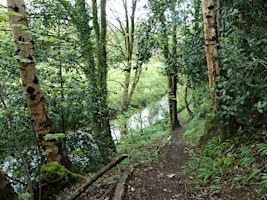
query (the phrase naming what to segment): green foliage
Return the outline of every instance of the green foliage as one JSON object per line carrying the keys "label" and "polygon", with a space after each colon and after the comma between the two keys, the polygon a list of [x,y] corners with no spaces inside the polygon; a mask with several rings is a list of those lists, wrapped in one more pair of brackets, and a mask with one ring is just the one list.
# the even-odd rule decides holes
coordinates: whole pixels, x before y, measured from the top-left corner
{"label": "green foliage", "polygon": [[157,142],[156,141],[160,140],[160,143],[155,145],[159,145],[162,144],[162,140],[166,139],[169,133],[170,129],[169,130],[169,125],[166,120],[162,120],[148,127],[133,133],[130,135],[124,136],[117,144],[117,148],[118,154],[122,154],[125,153],[130,155],[127,163],[123,162],[127,165],[146,164],[148,164],[156,160],[157,160],[157,155],[155,151],[155,150],[146,149],[146,145],[147,146]]}
{"label": "green foliage", "polygon": [[267,174],[263,174],[261,178],[263,180],[261,182],[266,189],[267,187]]}
{"label": "green foliage", "polygon": [[99,150],[94,139],[90,130],[81,130],[71,133],[67,134],[67,139],[65,144],[68,157],[73,165],[74,166],[81,172],[87,173],[91,172],[95,172],[101,169],[102,165],[100,163],[101,158]]}
{"label": "green foliage", "polygon": [[194,114],[195,112],[193,119],[189,122],[189,126],[187,130],[184,135],[184,137],[190,141],[191,141],[196,145],[203,145],[200,143],[205,143],[211,138],[215,136],[217,136],[217,132],[212,130],[213,128],[216,124],[216,117],[213,112],[213,107],[212,109],[210,101],[208,98],[209,92],[206,86],[200,86],[196,88],[195,88],[193,92],[194,100],[193,105],[194,103]]}
{"label": "green foliage", "polygon": [[266,187],[266,182],[265,165],[263,168],[261,163],[263,158],[265,160],[265,155],[267,147],[265,143],[260,143],[254,138],[246,136],[237,136],[239,137],[234,137],[224,142],[220,141],[219,136],[209,140],[206,145],[202,149],[202,153],[199,155],[194,155],[188,162],[185,168],[187,173],[191,173],[196,179],[200,185],[210,189],[208,189],[207,195],[211,196],[215,192],[228,185],[238,188],[250,185],[259,184],[259,180],[262,183],[256,195],[260,196]]}
{"label": "green foliage", "polygon": [[19,200],[30,200],[31,199],[31,195],[28,193],[23,193],[19,195]]}
{"label": "green foliage", "polygon": [[13,57],[15,58],[15,59],[22,63],[30,63],[33,62],[29,59],[24,58],[21,56],[17,55]]}
{"label": "green foliage", "polygon": [[258,149],[258,153],[259,152],[261,157],[263,157],[267,156],[267,144],[265,143],[260,143],[256,145]]}
{"label": "green foliage", "polygon": [[191,141],[195,144],[197,144],[199,143],[201,138],[205,133],[205,125],[206,121],[203,119],[199,119],[195,118],[191,120],[189,124],[189,128],[187,130],[184,135],[184,137],[190,141]]}
{"label": "green foliage", "polygon": [[52,134],[47,134],[44,136],[44,140],[55,140],[60,141],[58,140],[63,140],[67,137],[66,136],[64,133],[54,133]]}
{"label": "green foliage", "polygon": [[44,183],[48,183],[48,184],[45,188],[43,196],[44,200],[50,196],[54,196],[67,186],[70,186],[76,182],[84,178],[84,177],[78,174],[71,172],[63,166],[59,164],[56,162],[53,162],[46,164],[42,167],[41,171],[40,180]]}
{"label": "green foliage", "polygon": [[[266,46],[267,42],[266,37],[266,30],[263,29],[262,25],[266,23],[266,18],[261,15],[267,12],[263,10],[264,5],[263,1],[243,2],[237,1],[233,4],[226,3],[221,18],[221,32],[222,36],[220,40],[221,73],[221,77],[218,79],[215,91],[217,94],[219,116],[226,126],[230,126],[236,130],[240,128],[247,130],[248,129],[255,129],[266,126],[267,121],[267,105],[267,96],[266,92],[267,80],[266,78],[267,74]],[[247,5],[255,7],[252,10],[247,8]],[[259,16],[256,18],[256,9]]]}
{"label": "green foliage", "polygon": [[[143,66],[143,70],[135,93],[133,96],[131,106],[136,109],[140,109],[151,104],[152,103],[158,100],[167,93],[167,82],[166,77],[163,77],[161,73],[164,67],[164,65],[157,59],[151,59],[148,63]],[[108,88],[109,94],[108,98],[110,103],[110,107],[116,111],[120,110],[120,100],[122,93],[122,83],[124,77],[120,70],[116,69],[110,69],[108,76]],[[133,113],[130,111],[131,115]]]}

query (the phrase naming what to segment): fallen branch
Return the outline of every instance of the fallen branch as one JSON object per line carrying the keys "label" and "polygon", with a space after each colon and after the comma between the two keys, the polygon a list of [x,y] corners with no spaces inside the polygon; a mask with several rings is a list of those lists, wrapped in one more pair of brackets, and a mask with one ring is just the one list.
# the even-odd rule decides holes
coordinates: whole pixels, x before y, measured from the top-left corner
{"label": "fallen branch", "polygon": [[125,154],[124,154],[112,161],[106,166],[101,170],[94,175],[91,179],[87,179],[85,183],[74,192],[67,200],[73,200],[77,198],[82,193],[93,183],[105,173],[118,164],[126,158],[129,156]]}
{"label": "fallen branch", "polygon": [[100,200],[106,200],[109,195],[111,195],[112,192],[113,194],[118,183],[118,181],[114,184],[112,184],[114,185],[101,196]]}
{"label": "fallen branch", "polygon": [[133,172],[135,168],[136,167],[131,167],[131,169],[125,173],[124,174],[123,176],[117,185],[117,187],[116,187],[113,200],[122,200],[124,197],[127,183],[126,185],[126,183],[128,179],[131,175]]}

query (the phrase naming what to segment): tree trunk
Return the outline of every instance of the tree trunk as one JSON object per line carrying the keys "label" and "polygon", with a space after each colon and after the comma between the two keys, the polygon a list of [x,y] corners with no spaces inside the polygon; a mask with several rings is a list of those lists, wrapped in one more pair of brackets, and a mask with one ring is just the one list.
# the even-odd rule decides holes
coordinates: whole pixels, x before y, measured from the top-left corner
{"label": "tree trunk", "polygon": [[169,107],[171,123],[171,129],[174,130],[179,127],[181,126],[179,120],[178,121],[177,104],[177,75],[172,75],[174,76],[169,76],[169,91],[170,89],[169,96]]}
{"label": "tree trunk", "polygon": [[112,138],[110,127],[109,116],[107,101],[107,63],[106,40],[107,29],[106,16],[106,0],[100,0],[100,24],[99,21],[97,6],[97,0],[92,0],[93,16],[93,25],[95,33],[96,47],[96,68],[98,73],[94,74],[97,78],[97,86],[93,89],[98,91],[98,105],[99,103],[98,112],[96,118],[99,124],[100,131],[94,133],[100,151],[103,159],[104,163],[108,162],[113,155],[116,151],[116,147]]}
{"label": "tree trunk", "polygon": [[26,97],[27,104],[30,111],[31,119],[33,123],[36,133],[40,140],[43,149],[47,154],[46,158],[48,162],[56,161],[63,165],[68,166],[68,164],[64,150],[63,150],[61,142],[54,140],[44,140],[44,135],[51,133],[52,128],[52,124],[45,101],[44,96],[42,92],[37,74],[36,65],[34,59],[34,42],[30,34],[24,30],[29,30],[28,23],[26,15],[25,4],[24,0],[7,0],[8,7],[8,11],[16,13],[16,14],[10,13],[9,18],[10,26],[12,30],[12,33],[15,44],[15,51],[16,55],[15,57],[19,66],[22,83]]}
{"label": "tree trunk", "polygon": [[[132,0],[132,11],[130,17],[130,21],[129,19],[127,2],[126,0],[122,0],[123,6],[124,7],[126,24],[125,31],[123,31],[125,39],[126,56],[127,64],[127,65],[124,71],[125,75],[124,81],[123,88],[121,103],[121,112],[123,113],[128,111],[131,101],[131,99],[133,95],[140,76],[140,73],[136,73],[134,79],[135,80],[137,80],[137,82],[133,83],[131,88],[130,88],[132,65],[132,60],[134,44],[135,23],[135,15],[137,0]],[[122,125],[120,129],[121,136],[122,135],[126,135],[128,131],[127,130],[127,125],[126,123],[127,119],[123,119]]]}
{"label": "tree trunk", "polygon": [[[216,9],[214,0],[202,0],[202,9],[204,25],[204,29],[205,47],[207,63],[208,66],[209,84],[211,91],[211,96],[212,104],[216,106],[217,105],[216,96],[215,92],[211,90],[215,87],[214,86],[216,80],[220,74],[219,48],[219,34],[217,21],[216,10],[217,8],[217,14],[220,14],[220,2],[221,1],[217,0],[217,7]],[[223,142],[227,137],[227,133],[226,129],[222,125],[220,119],[218,123],[220,135]]]}
{"label": "tree trunk", "polygon": [[188,97],[188,91],[189,85],[190,84],[186,83],[185,94],[185,103],[187,111],[190,116],[193,116],[194,115],[192,111],[189,106]]}
{"label": "tree trunk", "polygon": [[[204,29],[205,47],[207,63],[208,68],[209,82],[209,86],[212,90],[214,86],[216,79],[220,74],[219,54],[218,49],[219,49],[218,38],[218,32],[216,15],[216,11],[215,4],[214,0],[202,0],[202,9],[204,25]],[[211,98],[213,105],[217,104],[215,97],[215,93],[211,90]]]}
{"label": "tree trunk", "polygon": [[0,199],[3,200],[18,200],[19,198],[17,192],[16,194],[12,186],[11,185],[11,184],[7,179],[5,175],[4,175],[2,171],[0,171]]}
{"label": "tree trunk", "polygon": [[[112,154],[116,152],[116,147],[114,142],[112,138],[110,126],[109,114],[107,100],[107,65],[106,38],[107,32],[106,11],[106,0],[101,0],[100,3],[101,15],[100,19],[101,23],[100,39],[99,44],[100,44],[99,55],[99,70],[98,70],[100,74],[99,82],[100,86],[100,91],[102,91],[102,96],[100,99],[101,108],[100,117],[101,128],[102,132],[100,137],[103,141],[105,144],[104,151],[104,155],[107,156],[114,155]],[[106,159],[107,162],[110,159]]]}
{"label": "tree trunk", "polygon": [[[172,27],[171,38],[172,40],[170,45],[170,43],[168,35],[167,30],[166,28],[163,28],[162,34],[163,44],[163,53],[165,60],[166,66],[167,64],[166,72],[168,76],[169,96],[169,112],[170,116],[171,128],[173,130],[181,126],[179,120],[178,121],[177,104],[177,78],[178,74],[177,57],[177,43],[176,32],[177,26],[175,23]],[[160,21],[163,27],[167,27],[166,26],[166,21],[165,16],[163,12],[162,12],[159,18]],[[172,17],[174,17],[175,4],[173,4],[172,7]]]}

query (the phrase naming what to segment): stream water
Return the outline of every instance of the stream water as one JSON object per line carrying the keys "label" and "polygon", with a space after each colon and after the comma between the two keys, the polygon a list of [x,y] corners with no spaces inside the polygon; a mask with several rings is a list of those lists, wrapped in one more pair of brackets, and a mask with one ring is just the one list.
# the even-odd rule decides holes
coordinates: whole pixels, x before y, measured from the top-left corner
{"label": "stream water", "polygon": [[[166,95],[158,101],[152,105],[136,113],[127,119],[127,126],[130,134],[131,133],[136,130],[147,127],[166,117],[169,111],[168,95]],[[77,140],[76,148],[74,147],[76,151],[91,151],[83,148],[88,147],[88,143],[90,143],[90,148],[95,148],[95,144],[89,142],[94,142],[92,135],[86,131],[80,130],[71,135],[72,140]],[[8,156],[1,165],[1,169],[7,172],[7,174],[12,178],[12,174],[16,172],[20,166],[20,162],[16,159],[11,156]],[[118,121],[114,120],[115,121],[111,121],[111,128],[112,136],[115,141],[120,140],[120,136],[121,137],[119,128]],[[27,150],[29,155],[30,153],[34,162],[30,162],[31,167],[35,168],[38,161],[38,156],[33,148],[32,150]],[[71,160],[82,163],[89,163],[88,158],[84,157],[80,157],[75,154],[71,154]],[[16,190],[20,190],[22,189],[20,185],[12,182]],[[20,178],[26,182],[26,177],[22,175]],[[81,140],[86,142],[84,144]],[[67,142],[65,146],[68,146]]]}
{"label": "stream water", "polygon": [[[161,99],[151,106],[148,107],[133,115],[129,118],[127,120],[127,126],[128,130],[130,133],[134,130],[139,130],[137,129],[145,128],[149,126],[166,117],[166,115],[169,111],[169,106],[168,95],[163,96]],[[114,140],[119,140],[121,136],[118,124],[119,123],[115,120],[111,122],[111,128],[112,136]]]}

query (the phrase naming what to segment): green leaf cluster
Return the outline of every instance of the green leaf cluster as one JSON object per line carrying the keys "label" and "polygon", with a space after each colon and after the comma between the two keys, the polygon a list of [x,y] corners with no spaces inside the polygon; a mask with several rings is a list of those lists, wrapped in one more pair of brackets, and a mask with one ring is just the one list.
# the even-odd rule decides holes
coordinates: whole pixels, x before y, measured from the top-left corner
{"label": "green leaf cluster", "polygon": [[44,137],[45,140],[55,140],[59,141],[60,140],[64,140],[66,137],[67,136],[63,133],[53,133],[51,134],[46,134]]}

